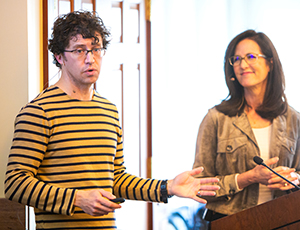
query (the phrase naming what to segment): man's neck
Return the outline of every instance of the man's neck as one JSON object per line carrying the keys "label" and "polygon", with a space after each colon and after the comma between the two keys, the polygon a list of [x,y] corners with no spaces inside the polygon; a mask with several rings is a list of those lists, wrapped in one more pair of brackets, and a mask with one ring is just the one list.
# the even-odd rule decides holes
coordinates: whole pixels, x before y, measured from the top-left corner
{"label": "man's neck", "polygon": [[55,85],[57,86],[70,96],[75,99],[87,101],[92,100],[94,93],[93,85],[94,84],[81,86],[79,87],[73,84],[69,84],[69,83],[63,80],[63,78],[61,78]]}

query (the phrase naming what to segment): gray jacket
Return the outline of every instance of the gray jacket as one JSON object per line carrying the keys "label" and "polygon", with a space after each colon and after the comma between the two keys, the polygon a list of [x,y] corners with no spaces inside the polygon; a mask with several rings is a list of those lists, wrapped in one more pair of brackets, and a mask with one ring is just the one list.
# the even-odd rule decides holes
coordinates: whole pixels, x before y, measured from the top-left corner
{"label": "gray jacket", "polygon": [[[201,123],[198,134],[194,167],[204,166],[204,171],[198,176],[203,177],[212,177],[216,176],[220,179],[219,184],[221,188],[215,197],[205,197],[208,201],[207,208],[220,213],[230,215],[256,205],[258,200],[258,184],[253,184],[239,191],[235,181],[235,176],[240,173],[250,170],[256,166],[253,157],[261,155],[258,145],[246,114],[244,113],[239,116],[231,117],[227,116],[213,108],[211,108]],[[287,112],[273,120],[273,126],[270,145],[270,157],[279,156],[279,162],[272,167],[283,166],[287,166],[291,168],[295,168],[299,176],[300,166],[300,114],[289,106]],[[287,193],[276,189],[274,193],[274,198]]]}

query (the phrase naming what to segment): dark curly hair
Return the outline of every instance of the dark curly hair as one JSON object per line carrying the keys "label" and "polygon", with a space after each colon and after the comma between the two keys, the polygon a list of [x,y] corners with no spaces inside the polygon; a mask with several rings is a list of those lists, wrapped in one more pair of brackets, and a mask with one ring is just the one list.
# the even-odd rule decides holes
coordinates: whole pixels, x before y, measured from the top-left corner
{"label": "dark curly hair", "polygon": [[281,63],[277,52],[272,42],[264,33],[251,30],[246,30],[233,39],[228,46],[225,54],[224,63],[225,78],[229,93],[226,99],[223,100],[222,103],[216,106],[217,110],[229,116],[234,116],[242,113],[247,103],[244,97],[244,88],[237,80],[233,81],[229,80],[233,77],[236,78],[233,68],[229,63],[229,58],[234,55],[236,47],[241,40],[248,39],[255,41],[259,46],[263,54],[267,57],[266,59],[270,66],[270,70],[268,77],[266,89],[262,104],[255,111],[263,118],[271,120],[284,113],[287,109],[287,100],[284,92],[285,88],[285,79]]}
{"label": "dark curly hair", "polygon": [[99,40],[96,34],[100,34],[102,39],[103,44],[103,48],[107,49],[109,42],[110,33],[104,25],[102,19],[98,16],[96,12],[92,13],[88,11],[75,11],[70,13],[60,16],[55,20],[51,37],[49,40],[48,50],[53,53],[53,62],[57,67],[61,68],[60,63],[56,59],[54,55],[58,55],[64,53],[64,51],[68,46],[70,40],[74,37],[79,34],[84,38],[93,38],[97,44]]}

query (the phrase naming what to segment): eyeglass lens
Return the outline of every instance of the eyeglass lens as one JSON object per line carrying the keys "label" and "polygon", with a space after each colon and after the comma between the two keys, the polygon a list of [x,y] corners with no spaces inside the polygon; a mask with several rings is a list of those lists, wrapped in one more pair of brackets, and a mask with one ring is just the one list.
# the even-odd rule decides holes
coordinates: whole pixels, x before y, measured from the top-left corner
{"label": "eyeglass lens", "polygon": [[248,54],[244,57],[242,57],[238,55],[236,56],[231,57],[230,61],[231,63],[231,65],[237,66],[235,65],[240,65],[241,62],[244,58],[245,60],[248,64],[250,64],[255,63],[257,59],[257,56],[253,54]]}

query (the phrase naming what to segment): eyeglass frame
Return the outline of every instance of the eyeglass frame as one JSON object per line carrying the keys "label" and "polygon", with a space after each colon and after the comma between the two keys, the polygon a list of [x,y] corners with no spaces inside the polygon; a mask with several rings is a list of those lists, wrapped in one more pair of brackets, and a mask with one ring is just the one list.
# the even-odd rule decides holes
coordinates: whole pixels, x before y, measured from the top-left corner
{"label": "eyeglass frame", "polygon": [[[262,57],[266,59],[267,59],[267,56],[263,54],[259,54],[249,53],[247,54],[243,57],[242,57],[239,55],[235,55],[228,58],[229,64],[232,66],[237,66],[241,64],[243,59],[244,60],[245,60],[247,64],[251,65],[247,62],[246,58],[247,56],[247,55],[251,54],[255,56],[256,57],[255,61],[256,59],[255,63],[258,59],[258,57]],[[231,62],[231,58],[232,58],[235,57],[240,57],[241,59],[240,58],[240,63],[235,65],[233,65],[235,64]]]}
{"label": "eyeglass frame", "polygon": [[100,48],[94,48],[89,50],[87,49],[83,49],[79,48],[72,50],[64,50],[64,52],[66,52],[73,53],[74,51],[81,50],[85,53],[85,58],[86,58],[89,52],[94,56],[95,56],[93,52],[94,51],[96,50],[94,49],[101,49],[99,50],[104,51],[104,54],[102,56],[100,55],[99,57],[103,57],[105,55],[106,51],[106,49],[102,47]]}

